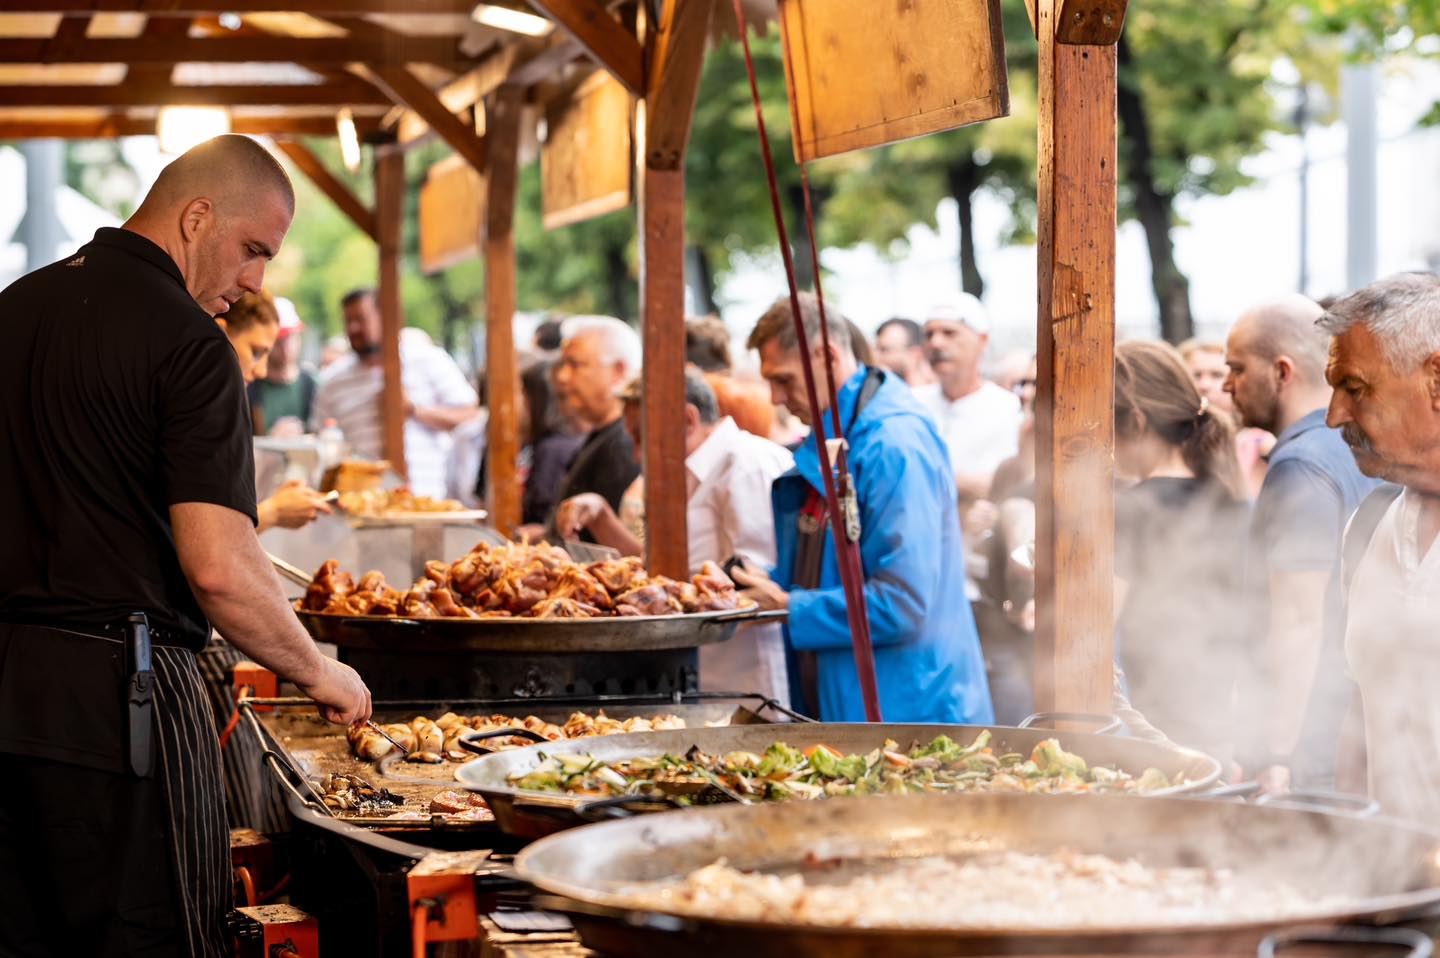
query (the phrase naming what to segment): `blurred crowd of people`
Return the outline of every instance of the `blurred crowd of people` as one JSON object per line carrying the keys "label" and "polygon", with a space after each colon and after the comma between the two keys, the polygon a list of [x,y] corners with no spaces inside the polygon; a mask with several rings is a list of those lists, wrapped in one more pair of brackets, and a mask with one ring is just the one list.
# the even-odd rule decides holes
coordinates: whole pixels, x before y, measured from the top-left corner
{"label": "blurred crowd of people", "polygon": [[[1336,378],[1340,342],[1361,335],[1385,356],[1440,330],[1440,288],[1433,277],[1409,274],[1326,305],[1292,295],[1237,316],[1225,340],[1121,342],[1115,365],[1115,589],[1116,703],[1143,731],[1220,756],[1232,777],[1257,778],[1270,790],[1357,784],[1356,764],[1346,762],[1347,720],[1357,729],[1365,655],[1347,597],[1342,555],[1348,522],[1392,473],[1364,464],[1381,439],[1343,417],[1341,398],[1366,401]],[[832,369],[859,502],[856,522],[886,719],[1016,723],[1033,710],[1036,358],[1029,354],[989,356],[990,317],[980,300],[962,293],[915,319],[895,317],[879,325],[871,342],[831,303],[824,318],[808,296],[800,304],[825,406],[825,369]],[[714,316],[688,320],[685,407],[673,416],[685,439],[690,564],[721,563],[762,607],[788,609],[789,626],[759,628],[703,653],[702,682],[709,689],[760,691],[830,720],[863,718],[817,458],[816,432],[832,433],[831,413],[812,423],[788,298],[758,319],[744,350]],[[577,316],[543,322],[522,352],[518,389],[523,536],[579,541],[641,556],[645,532],[640,426],[640,340],[634,328],[613,317]],[[318,372],[299,363],[300,319],[284,300],[252,304],[276,313],[273,333],[243,334],[244,300],[227,315],[238,354],[252,365],[250,391],[256,434],[291,435],[334,423],[360,457],[380,457],[380,321],[373,290],[356,290],[342,300],[347,350],[332,350]],[[484,375],[469,384],[451,357],[418,330],[406,330],[401,346],[408,480],[415,492],[482,505],[488,480]],[[295,525],[327,508],[312,489],[290,485],[261,507],[262,522]],[[1420,492],[1393,502],[1430,521]],[[1408,575],[1425,566],[1428,539],[1409,552]],[[827,323],[831,352],[826,363],[819,332]],[[1420,439],[1394,424],[1398,443]]]}

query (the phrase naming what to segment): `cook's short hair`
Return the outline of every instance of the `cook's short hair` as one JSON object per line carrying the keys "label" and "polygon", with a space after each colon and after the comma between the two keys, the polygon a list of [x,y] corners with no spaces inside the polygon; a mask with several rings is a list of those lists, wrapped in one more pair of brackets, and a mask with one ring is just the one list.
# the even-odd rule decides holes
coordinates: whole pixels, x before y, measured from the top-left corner
{"label": "cook's short hair", "polygon": [[597,334],[601,341],[607,360],[621,364],[624,376],[628,378],[639,374],[642,362],[642,345],[639,336],[634,329],[618,318],[598,315],[580,315],[563,320],[561,332],[562,344],[585,334]]}
{"label": "cook's short hair", "polygon": [[719,406],[717,396],[700,371],[693,369],[687,369],[685,375],[685,390],[686,404],[696,408],[701,422],[707,424],[715,423],[719,418]]}
{"label": "cook's short hair", "polygon": [[[792,350],[798,348],[798,336],[792,316],[790,300],[787,296],[778,298],[757,322],[747,340],[747,349],[758,350],[772,340],[777,341],[783,349]],[[832,304],[826,304],[825,321],[830,342],[838,351],[849,352],[852,348],[851,323]],[[821,342],[821,318],[818,299],[812,293],[802,292],[798,296],[801,316],[807,339],[812,350]]]}
{"label": "cook's short hair", "polygon": [[1386,360],[1396,372],[1405,373],[1416,369],[1429,357],[1440,352],[1440,278],[1429,272],[1416,271],[1399,273],[1373,282],[1339,299],[1317,321],[1318,327],[1334,336],[1341,335],[1357,324],[1365,326],[1376,339]]}

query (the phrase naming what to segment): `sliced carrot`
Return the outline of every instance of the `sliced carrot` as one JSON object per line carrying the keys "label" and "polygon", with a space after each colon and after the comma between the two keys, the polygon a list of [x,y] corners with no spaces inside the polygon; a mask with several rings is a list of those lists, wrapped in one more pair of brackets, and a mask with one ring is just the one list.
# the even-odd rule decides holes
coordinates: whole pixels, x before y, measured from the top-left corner
{"label": "sliced carrot", "polygon": [[817,743],[803,750],[803,754],[808,758],[812,757],[815,752],[822,749],[833,757],[838,758],[843,757],[841,753],[833,748],[826,745]]}

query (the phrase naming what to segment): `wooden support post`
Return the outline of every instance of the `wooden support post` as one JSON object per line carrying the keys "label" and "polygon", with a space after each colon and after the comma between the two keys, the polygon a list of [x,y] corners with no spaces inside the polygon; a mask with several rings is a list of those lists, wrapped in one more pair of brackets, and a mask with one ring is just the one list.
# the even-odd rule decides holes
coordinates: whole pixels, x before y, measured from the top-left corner
{"label": "wooden support post", "polygon": [[487,386],[488,394],[488,478],[487,501],[492,525],[509,536],[521,522],[521,491],[517,475],[517,460],[520,447],[516,398],[520,394],[513,336],[513,321],[517,300],[515,247],[512,228],[518,178],[518,145],[524,88],[504,85],[494,94],[486,109],[487,168],[485,209],[481,240],[485,265]]}
{"label": "wooden support post", "polygon": [[405,459],[405,420],[400,351],[400,336],[404,323],[401,289],[401,243],[404,205],[404,153],[397,146],[376,148],[374,156],[376,204],[375,216],[378,236],[379,259],[378,303],[382,319],[382,362],[384,386],[382,394],[382,453],[401,477],[408,476]]}
{"label": "wooden support post", "polygon": [[326,168],[321,160],[307,147],[295,140],[276,140],[275,145],[321,192],[325,194],[356,227],[378,242],[378,236],[374,213],[358,199],[348,186]]}
{"label": "wooden support post", "polygon": [[684,155],[693,116],[713,0],[666,0],[658,30],[641,13],[648,63],[646,96],[637,109],[638,202],[640,223],[640,295],[644,357],[642,426],[647,530],[647,567],[654,573],[684,578],[689,574],[685,495],[680,494],[686,487],[684,436],[679,413],[685,406],[684,263]]}
{"label": "wooden support post", "polygon": [[1038,197],[1039,201],[1038,380],[1036,432],[1037,498],[1036,600],[1037,604],[1036,699],[1039,709],[1110,713],[1113,682],[1113,383],[1116,203],[1116,46],[1058,43],[1055,15],[1063,0],[1038,0],[1039,76]]}

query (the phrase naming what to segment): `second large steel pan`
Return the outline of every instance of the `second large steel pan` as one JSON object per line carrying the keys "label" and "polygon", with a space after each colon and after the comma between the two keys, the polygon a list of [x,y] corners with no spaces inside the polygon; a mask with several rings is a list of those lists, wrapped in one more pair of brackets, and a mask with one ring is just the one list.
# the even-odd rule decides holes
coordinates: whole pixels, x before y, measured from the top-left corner
{"label": "second large steel pan", "polygon": [[442,617],[419,619],[385,616],[349,616],[299,610],[297,617],[315,639],[342,647],[385,651],[563,653],[650,651],[692,648],[729,639],[739,625],[785,617],[783,613],[763,613],[752,607],[747,609],[665,616],[608,616],[589,618],[512,618],[472,619]]}
{"label": "second large steel pan", "polygon": [[924,724],[814,723],[810,724],[713,728],[641,733],[547,743],[496,752],[462,766],[455,775],[461,784],[483,795],[504,831],[531,839],[586,822],[581,813],[590,800],[583,797],[522,790],[510,785],[510,778],[527,773],[543,761],[543,755],[583,754],[607,761],[641,756],[682,755],[694,745],[710,755],[740,750],[760,753],[777,740],[801,749],[820,742],[846,754],[867,753],[891,739],[908,749],[912,743],[926,744],[942,733],[964,744],[988,729],[995,752],[1030,752],[1042,739],[1057,738],[1064,749],[1078,754],[1090,764],[1111,766],[1138,777],[1148,768],[1160,769],[1174,785],[1148,794],[1175,794],[1207,788],[1219,779],[1221,768],[1214,758],[1186,748],[1102,734],[1062,732],[1047,729]]}
{"label": "second large steel pan", "polygon": [[[826,802],[795,802],[754,807],[716,806],[591,825],[549,837],[529,846],[515,861],[520,877],[563,899],[552,904],[572,913],[586,945],[606,953],[665,956],[681,953],[787,958],[913,958],[961,955],[1253,954],[1261,937],[1284,926],[1364,920],[1383,923],[1413,916],[1440,903],[1440,835],[1380,819],[1357,819],[1321,812],[1210,801],[1191,797],[1138,799],[1122,795],[949,794],[878,796]],[[626,883],[677,878],[723,858],[736,869],[792,871],[815,859],[859,862],[971,852],[979,838],[1006,850],[1039,854],[1065,849],[1139,861],[1146,866],[1233,869],[1250,878],[1286,884],[1314,905],[1307,913],[1237,921],[1220,911],[1198,916],[1188,925],[1158,926],[1141,915],[1112,916],[1072,928],[984,927],[983,915],[972,930],[926,921],[924,914],[901,926],[860,928],[728,919],[718,904],[681,916],[636,906],[623,890]],[[1045,907],[1043,887],[1017,906]]]}

